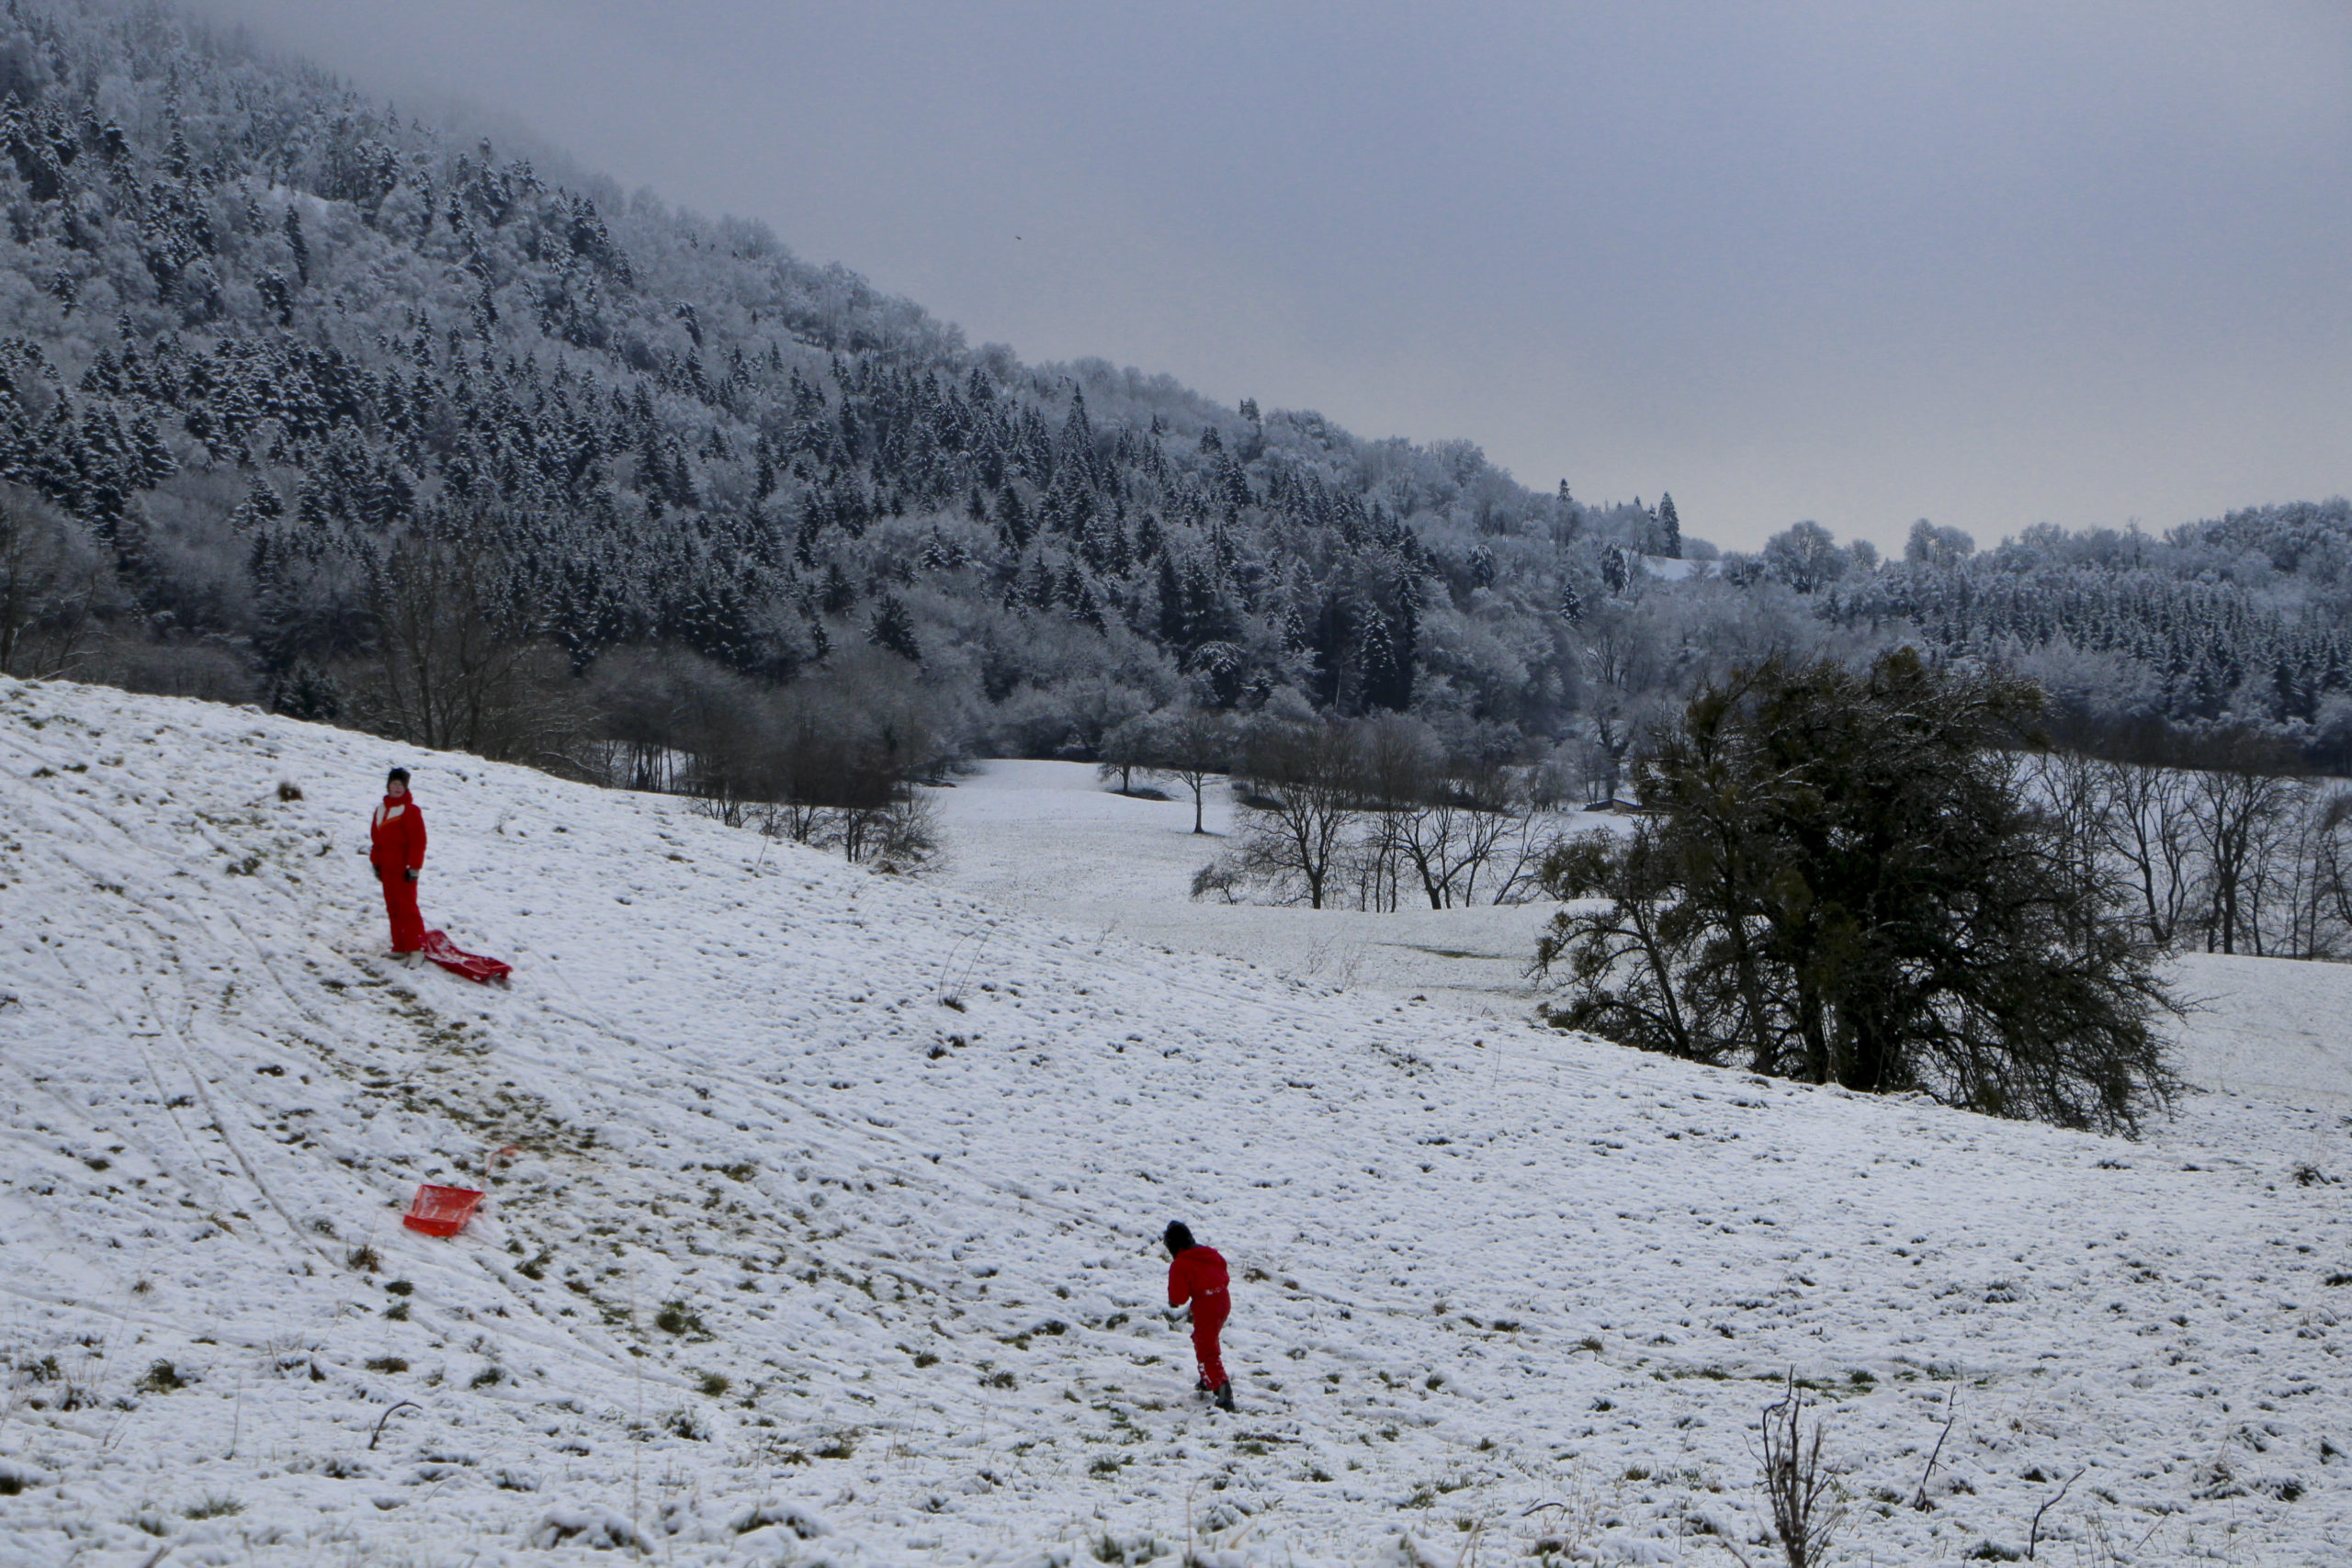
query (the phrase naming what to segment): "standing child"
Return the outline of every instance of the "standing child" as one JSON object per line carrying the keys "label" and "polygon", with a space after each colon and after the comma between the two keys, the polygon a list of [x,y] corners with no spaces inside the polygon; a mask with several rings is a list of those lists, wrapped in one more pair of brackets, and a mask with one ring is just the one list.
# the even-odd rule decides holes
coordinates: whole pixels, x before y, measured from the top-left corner
{"label": "standing child", "polygon": [[1230,1413],[1236,1408],[1229,1381],[1221,1361],[1218,1335],[1229,1313],[1228,1275],[1225,1259],[1216,1250],[1195,1243],[1187,1226],[1181,1222],[1170,1222],[1163,1237],[1171,1259],[1169,1279],[1169,1298],[1171,1310],[1191,1304],[1193,1343],[1200,1371],[1198,1389],[1210,1394],[1218,1407]]}
{"label": "standing child", "polygon": [[418,885],[426,849],[426,832],[422,815],[410,793],[408,771],[395,767],[388,774],[385,796],[371,819],[370,862],[381,886],[390,927],[390,949],[395,957],[410,962],[425,942],[425,933],[418,904]]}

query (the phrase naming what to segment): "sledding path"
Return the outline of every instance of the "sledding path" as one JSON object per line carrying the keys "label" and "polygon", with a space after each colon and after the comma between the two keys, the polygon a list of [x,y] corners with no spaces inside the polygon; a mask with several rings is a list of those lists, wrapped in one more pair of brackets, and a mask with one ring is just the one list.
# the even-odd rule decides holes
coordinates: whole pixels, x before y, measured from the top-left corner
{"label": "sledding path", "polygon": [[[0,682],[0,1349],[14,1367],[0,1464],[17,1477],[0,1564],[174,1547],[174,1562],[583,1556],[634,1529],[667,1561],[1037,1562],[1181,1552],[1187,1521],[1213,1562],[1300,1563],[1456,1559],[1480,1520],[1487,1561],[1554,1539],[1603,1561],[1707,1561],[1698,1529],[1753,1529],[1747,1431],[1789,1367],[1828,1388],[1835,1446],[1854,1463],[1856,1549],[1903,1562],[2020,1545],[2056,1478],[2089,1471],[2042,1526],[2070,1553],[2100,1532],[2133,1562],[2352,1561],[2338,1312],[2352,1247],[2335,1177],[2352,1172],[2335,1100],[2202,1096],[2139,1145],[1699,1071],[1437,1004],[1308,989],[1229,964],[1097,938],[721,829],[674,800],[601,793],[469,760],[403,754],[434,834],[423,890],[428,922],[517,965],[508,990],[383,963],[380,908],[358,852],[388,747],[364,738],[209,705]],[[1182,1216],[1234,1263],[1238,1420],[1193,1404],[1187,1341],[1156,1318],[1159,1227]],[[463,1237],[429,1241],[396,1222],[417,1181],[475,1184],[485,1154],[521,1146]],[[2352,972],[2272,964],[2282,1019],[2352,1012]],[[1905,1506],[1957,1388],[1959,1416],[1923,1512]],[[2231,1025],[2243,1057],[2262,1009]]]}

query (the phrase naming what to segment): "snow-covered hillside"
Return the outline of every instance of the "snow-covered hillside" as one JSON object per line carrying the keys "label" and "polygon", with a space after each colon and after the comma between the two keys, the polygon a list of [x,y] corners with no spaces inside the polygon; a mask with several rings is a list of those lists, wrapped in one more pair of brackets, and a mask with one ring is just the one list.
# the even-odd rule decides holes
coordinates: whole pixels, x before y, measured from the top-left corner
{"label": "snow-covered hillside", "polygon": [[[2352,1417],[2342,1394],[2352,1246],[2336,1177],[2352,1173],[2331,1022],[2352,1015],[2352,974],[2245,962],[2195,970],[2247,1068],[2137,1145],[1702,1071],[1387,993],[1317,991],[1214,956],[1166,953],[761,842],[664,799],[601,793],[461,758],[405,755],[435,834],[424,899],[431,921],[519,966],[505,992],[383,962],[380,909],[357,853],[387,746],[252,713],[72,686],[0,683],[0,1341],[11,1369],[0,1436],[0,1562],[434,1562],[582,1559],[634,1539],[663,1562],[1170,1562],[1187,1544],[1212,1564],[1570,1561],[1729,1562],[1703,1533],[1754,1531],[1752,1425],[1788,1369],[1821,1385],[1833,1453],[1850,1465],[1852,1561],[1910,1563],[2024,1548],[2037,1507],[2086,1472],[2041,1523],[2043,1562],[2339,1563],[2352,1559]],[[1154,1316],[1171,1216],[1233,1259],[1238,1418],[1196,1404],[1185,1339]],[[508,1144],[485,1214],[454,1242],[413,1235],[396,1218],[418,1181],[469,1178]],[[2260,1072],[2264,1030],[2311,1035],[2287,1078]],[[1908,1505],[1949,1416],[1928,1511]]]}

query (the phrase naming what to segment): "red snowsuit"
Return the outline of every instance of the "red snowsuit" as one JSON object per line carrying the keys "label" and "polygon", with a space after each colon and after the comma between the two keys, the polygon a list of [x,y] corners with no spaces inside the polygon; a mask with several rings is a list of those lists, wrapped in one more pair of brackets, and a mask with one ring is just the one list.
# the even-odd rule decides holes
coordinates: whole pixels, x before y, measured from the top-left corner
{"label": "red snowsuit", "polygon": [[413,874],[421,872],[426,849],[426,828],[412,795],[386,796],[372,818],[370,862],[381,884],[390,920],[391,950],[397,953],[413,953],[424,947],[424,932]]}
{"label": "red snowsuit", "polygon": [[1192,1302],[1193,1337],[1203,1382],[1212,1391],[1225,1386],[1227,1375],[1220,1358],[1218,1334],[1229,1313],[1228,1275],[1225,1259],[1216,1250],[1197,1244],[1180,1252],[1171,1259],[1169,1280],[1169,1298],[1171,1308]]}

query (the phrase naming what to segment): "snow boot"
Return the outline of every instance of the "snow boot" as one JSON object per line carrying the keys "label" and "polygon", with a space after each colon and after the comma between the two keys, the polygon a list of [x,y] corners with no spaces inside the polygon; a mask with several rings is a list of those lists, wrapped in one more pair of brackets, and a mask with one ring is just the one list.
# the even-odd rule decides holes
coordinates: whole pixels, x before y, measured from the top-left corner
{"label": "snow boot", "polygon": [[1237,1410],[1230,1380],[1229,1379],[1214,1392],[1214,1402],[1216,1407],[1227,1413],[1233,1413]]}

